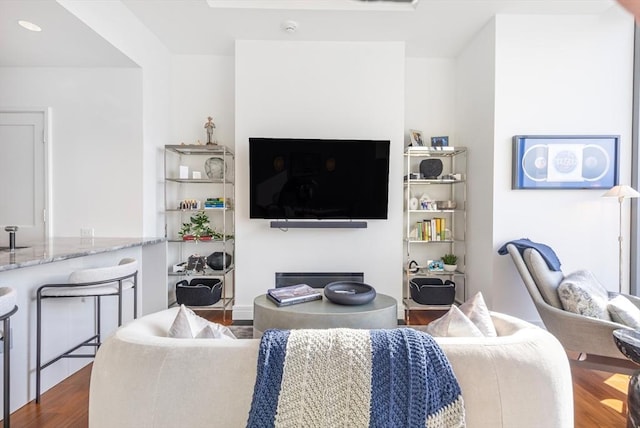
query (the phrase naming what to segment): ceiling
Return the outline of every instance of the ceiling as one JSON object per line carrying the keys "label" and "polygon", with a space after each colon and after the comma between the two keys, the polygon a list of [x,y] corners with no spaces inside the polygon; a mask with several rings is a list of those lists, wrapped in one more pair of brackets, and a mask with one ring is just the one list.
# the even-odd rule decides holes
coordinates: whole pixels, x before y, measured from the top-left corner
{"label": "ceiling", "polygon": [[[61,6],[54,0],[0,0],[0,66],[16,66],[87,67],[134,67],[134,63]],[[42,32],[31,32],[17,25],[17,20],[27,20],[42,27]]]}
{"label": "ceiling", "polygon": [[[248,0],[219,1],[224,5],[284,5],[288,9],[244,7],[210,7],[206,0],[120,0],[174,54],[234,55],[234,40],[351,41],[406,41],[406,54],[410,57],[454,57],[495,14],[600,14],[612,7],[619,7],[611,0],[421,0],[414,9],[402,5],[405,10],[388,10],[394,6],[384,2],[365,3],[353,0]],[[0,0],[0,66],[99,66],[130,67],[135,65],[125,56],[53,0]],[[41,26],[44,30],[39,33],[31,33],[16,25],[17,19],[27,19]],[[283,23],[288,20],[297,21],[298,29],[291,33],[283,30]],[[322,5],[323,1],[331,6],[318,9],[308,9],[310,2]],[[331,9],[342,2],[349,6]]]}

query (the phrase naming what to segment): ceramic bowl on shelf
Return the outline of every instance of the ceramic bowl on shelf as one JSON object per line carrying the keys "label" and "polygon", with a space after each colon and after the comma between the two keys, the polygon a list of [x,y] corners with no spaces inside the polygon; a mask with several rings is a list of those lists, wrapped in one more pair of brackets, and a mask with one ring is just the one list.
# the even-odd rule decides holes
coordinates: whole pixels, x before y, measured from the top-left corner
{"label": "ceramic bowl on shelf", "polygon": [[452,201],[448,200],[450,201],[435,201],[437,209],[454,209],[458,206],[457,205],[456,201]]}
{"label": "ceramic bowl on shelf", "polygon": [[223,159],[218,157],[212,157],[207,159],[205,163],[205,171],[209,179],[222,179],[225,171],[225,163]]}

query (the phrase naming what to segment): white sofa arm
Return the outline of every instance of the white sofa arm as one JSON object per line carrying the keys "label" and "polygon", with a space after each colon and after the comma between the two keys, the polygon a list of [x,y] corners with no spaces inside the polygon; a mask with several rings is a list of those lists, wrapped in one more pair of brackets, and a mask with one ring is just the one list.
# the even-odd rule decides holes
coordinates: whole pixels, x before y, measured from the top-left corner
{"label": "white sofa arm", "polygon": [[468,427],[537,428],[541,427],[572,428],[574,424],[573,392],[570,367],[566,353],[556,338],[545,330],[516,318],[492,312],[492,316],[499,338],[437,338],[452,366],[462,390]]}
{"label": "white sofa arm", "polygon": [[249,412],[255,379],[259,340],[227,340],[175,339],[164,337],[176,315],[178,309],[169,309],[137,319],[118,330],[100,348],[94,362],[91,377],[89,407],[89,427],[94,428],[152,428],[245,427]]}

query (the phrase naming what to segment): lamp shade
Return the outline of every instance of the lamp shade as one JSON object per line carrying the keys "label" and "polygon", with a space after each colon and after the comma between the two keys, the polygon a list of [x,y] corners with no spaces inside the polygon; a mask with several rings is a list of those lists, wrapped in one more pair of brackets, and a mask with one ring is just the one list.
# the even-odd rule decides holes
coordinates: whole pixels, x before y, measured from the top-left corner
{"label": "lamp shade", "polygon": [[601,196],[606,197],[616,197],[620,199],[629,198],[635,198],[640,197],[640,193],[635,190],[631,187],[627,185],[616,185]]}

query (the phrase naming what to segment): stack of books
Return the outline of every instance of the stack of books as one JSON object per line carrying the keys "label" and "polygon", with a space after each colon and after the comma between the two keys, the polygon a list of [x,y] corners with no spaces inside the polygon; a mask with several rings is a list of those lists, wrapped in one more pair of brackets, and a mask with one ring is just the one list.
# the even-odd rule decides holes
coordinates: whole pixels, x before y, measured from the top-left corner
{"label": "stack of books", "polygon": [[286,306],[310,301],[322,299],[322,289],[313,288],[306,284],[298,284],[289,286],[281,287],[268,290],[267,297],[279,306]]}
{"label": "stack of books", "polygon": [[446,233],[446,218],[437,218],[427,219],[416,223],[417,235],[417,240],[430,241],[443,241],[447,240]]}
{"label": "stack of books", "polygon": [[224,208],[225,206],[225,202],[224,198],[219,197],[221,198],[207,198],[205,202],[204,203],[205,208]]}

